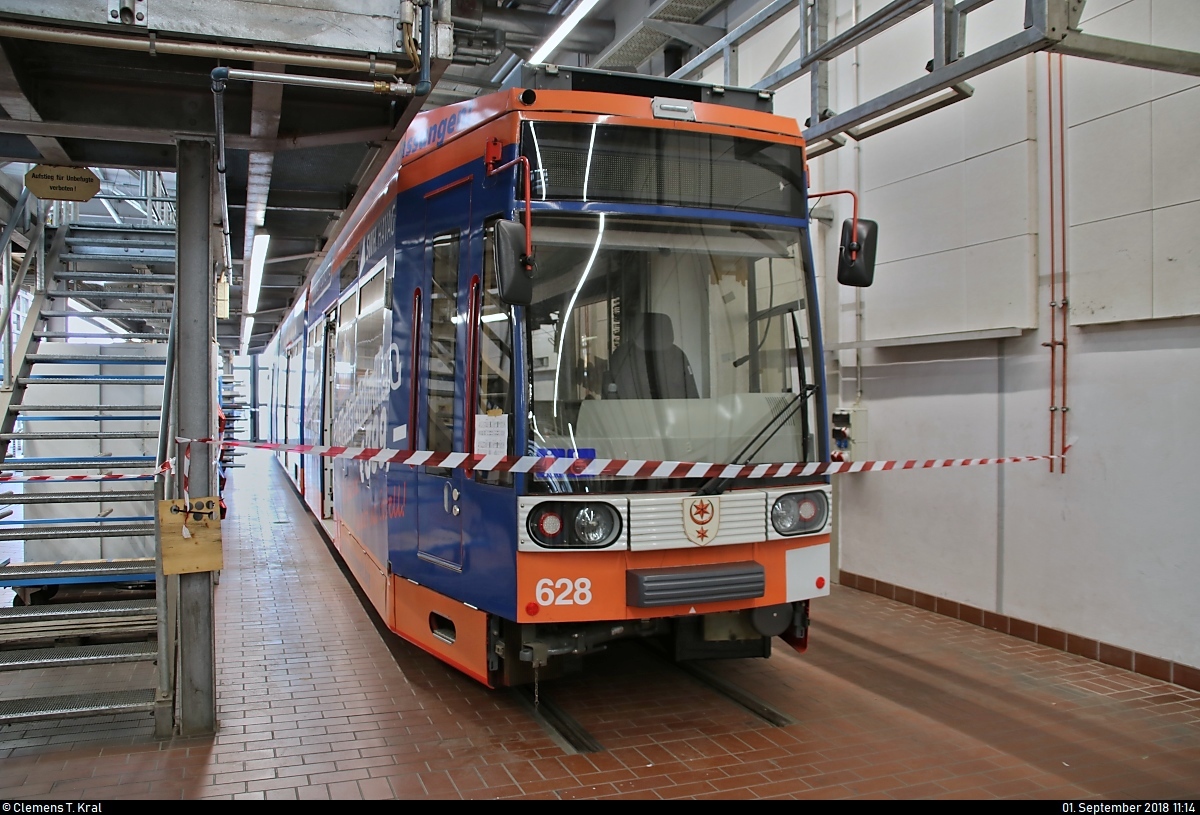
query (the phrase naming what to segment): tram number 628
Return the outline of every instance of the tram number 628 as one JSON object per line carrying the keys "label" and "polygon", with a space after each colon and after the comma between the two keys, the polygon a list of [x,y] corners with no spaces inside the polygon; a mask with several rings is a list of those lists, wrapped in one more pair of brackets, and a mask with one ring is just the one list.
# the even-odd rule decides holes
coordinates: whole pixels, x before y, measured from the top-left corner
{"label": "tram number 628", "polygon": [[590,579],[584,578],[573,580],[566,578],[553,579],[549,578],[543,578],[537,582],[535,589],[537,603],[542,606],[557,605],[585,605],[590,603],[592,596]]}

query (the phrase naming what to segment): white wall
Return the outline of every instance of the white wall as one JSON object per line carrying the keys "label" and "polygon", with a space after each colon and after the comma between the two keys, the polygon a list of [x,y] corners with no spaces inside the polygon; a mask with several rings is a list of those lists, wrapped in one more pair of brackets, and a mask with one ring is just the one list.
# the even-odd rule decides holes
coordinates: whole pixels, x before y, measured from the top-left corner
{"label": "white wall", "polygon": [[[827,342],[877,341],[982,331],[1009,334],[1005,339],[941,341],[831,353],[831,382],[844,406],[853,403],[860,387],[870,426],[867,456],[878,459],[1044,454],[1049,448],[1050,386],[1051,244],[1057,264],[1065,241],[1070,303],[1067,435],[1073,439],[1066,474],[1052,473],[1044,463],[839,477],[841,569],[1165,659],[1200,667],[1200,509],[1193,466],[1200,458],[1200,316],[1200,257],[1200,79],[1064,57],[1066,224],[1051,221],[1051,183],[1056,207],[1062,190],[1048,133],[1057,128],[1058,58],[1036,53],[971,80],[975,97],[814,161],[814,187],[852,186],[863,194],[863,215],[881,223],[877,283],[861,293],[861,321],[854,293],[826,283]],[[836,62],[830,84],[832,107],[841,111],[921,74],[931,54],[932,26],[928,10]],[[1192,0],[1090,0],[1082,27],[1087,32],[1200,51],[1200,4]],[[998,0],[969,18],[968,51],[1021,30],[1023,1]],[[739,79],[748,86],[768,71],[796,28],[789,16],[739,51]],[[777,111],[803,120],[808,114],[808,79],[803,78],[777,94]],[[883,5],[881,0],[839,0],[836,32]],[[821,228],[815,254],[829,266],[836,251],[834,231]],[[840,221],[849,205],[831,200]]]}

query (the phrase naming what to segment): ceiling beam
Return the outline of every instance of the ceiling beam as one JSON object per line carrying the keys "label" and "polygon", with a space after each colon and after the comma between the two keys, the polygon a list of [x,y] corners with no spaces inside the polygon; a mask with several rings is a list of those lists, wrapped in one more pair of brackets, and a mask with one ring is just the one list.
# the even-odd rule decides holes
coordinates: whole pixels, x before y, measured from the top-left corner
{"label": "ceiling beam", "polygon": [[[174,145],[179,139],[212,139],[213,134],[150,128],[126,127],[90,124],[0,119],[0,133],[16,134],[31,137],[69,138],[149,144]],[[230,150],[252,150],[277,152],[343,144],[376,142],[389,137],[394,132],[392,127],[382,126],[268,139],[236,134],[226,134],[226,148]]]}

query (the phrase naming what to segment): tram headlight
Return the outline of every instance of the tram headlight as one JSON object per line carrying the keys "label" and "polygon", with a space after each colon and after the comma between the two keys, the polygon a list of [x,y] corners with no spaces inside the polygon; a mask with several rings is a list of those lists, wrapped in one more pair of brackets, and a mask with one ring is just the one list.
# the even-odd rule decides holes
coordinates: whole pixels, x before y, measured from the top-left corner
{"label": "tram headlight", "polygon": [[584,504],[576,512],[574,522],[574,530],[577,537],[590,546],[602,546],[612,541],[619,526],[619,520],[612,508],[601,504]]}
{"label": "tram headlight", "polygon": [[621,529],[621,518],[616,509],[609,504],[597,502],[545,502],[533,507],[527,518],[527,530],[534,542],[545,548],[601,548],[611,545],[619,536]]}
{"label": "tram headlight", "polygon": [[816,490],[803,492],[789,493],[777,498],[771,509],[771,517],[772,525],[779,534],[789,536],[813,533],[825,527],[829,512],[827,497],[823,491]]}

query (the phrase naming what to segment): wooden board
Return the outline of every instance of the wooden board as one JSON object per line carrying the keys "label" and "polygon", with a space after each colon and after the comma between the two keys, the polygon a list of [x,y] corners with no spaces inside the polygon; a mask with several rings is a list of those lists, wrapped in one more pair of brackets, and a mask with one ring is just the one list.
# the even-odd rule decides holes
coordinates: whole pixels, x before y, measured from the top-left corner
{"label": "wooden board", "polygon": [[[191,506],[204,509],[200,512],[188,512],[189,501],[181,499],[159,501],[159,526],[163,557],[163,571],[166,575],[216,571],[223,568],[221,533],[221,523],[219,517],[219,497],[191,498]],[[183,533],[185,523],[191,537],[185,537]]]}

